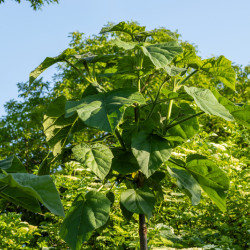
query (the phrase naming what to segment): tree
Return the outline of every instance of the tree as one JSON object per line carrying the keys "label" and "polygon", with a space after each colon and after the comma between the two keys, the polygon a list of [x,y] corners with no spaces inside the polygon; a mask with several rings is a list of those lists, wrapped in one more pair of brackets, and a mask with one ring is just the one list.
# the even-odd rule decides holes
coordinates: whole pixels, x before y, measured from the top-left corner
{"label": "tree", "polygon": [[[150,218],[156,202],[162,199],[162,187],[159,183],[169,174],[178,179],[179,184],[189,196],[193,204],[199,203],[202,188],[222,211],[225,211],[225,192],[228,188],[228,180],[226,176],[212,161],[201,155],[194,154],[187,157],[185,161],[171,157],[171,152],[198,133],[198,122],[197,117],[205,113],[218,116],[228,120],[236,119],[247,125],[247,106],[238,107],[223,97],[211,86],[211,90],[207,89],[187,86],[192,76],[199,74],[213,77],[234,90],[235,74],[231,67],[230,61],[223,57],[201,60],[187,44],[180,45],[175,34],[163,29],[146,32],[144,27],[136,25],[129,25],[123,22],[117,25],[103,29],[101,33],[112,32],[123,32],[121,36],[109,42],[115,52],[111,54],[89,53],[78,53],[73,49],[66,50],[56,58],[46,58],[42,64],[30,74],[30,81],[31,85],[43,70],[57,62],[65,62],[79,74],[77,96],[72,93],[73,100],[67,101],[64,96],[60,96],[50,104],[46,113],[44,123],[44,131],[54,156],[48,158],[48,163],[55,161],[69,159],[78,161],[88,167],[99,179],[103,180],[103,188],[111,182],[116,186],[126,187],[121,196],[120,202],[123,213],[128,218],[134,213],[139,214],[141,249],[146,249],[146,228],[145,215]],[[105,196],[102,192],[91,191],[86,194],[80,193],[76,198],[63,223],[61,230],[61,235],[73,249],[78,249],[84,240],[89,238],[93,230],[106,225],[111,206],[114,201],[114,196],[110,191]],[[2,168],[6,170],[13,169],[13,164],[8,165],[5,160]],[[40,173],[48,173],[47,165],[41,165]],[[4,195],[9,184],[4,176],[5,184],[2,192]],[[80,214],[84,223],[79,224],[79,220],[75,220]],[[159,37],[163,38],[164,42],[158,43]],[[87,135],[88,141],[81,141]],[[71,85],[70,79],[67,84]],[[197,112],[199,107],[202,111]],[[130,41],[126,40],[131,37]]]}
{"label": "tree", "polygon": [[[33,9],[34,10],[42,9],[40,8],[46,3],[48,4],[53,3],[57,3],[60,1],[58,0],[26,0],[30,2],[31,6]],[[0,4],[5,2],[5,0],[0,0]],[[21,0],[15,0],[16,2],[21,3]]]}

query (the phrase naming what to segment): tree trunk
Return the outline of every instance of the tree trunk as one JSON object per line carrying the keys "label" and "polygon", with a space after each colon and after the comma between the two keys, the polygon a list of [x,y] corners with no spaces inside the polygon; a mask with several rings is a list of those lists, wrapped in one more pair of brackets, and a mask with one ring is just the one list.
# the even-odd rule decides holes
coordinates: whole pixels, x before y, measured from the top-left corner
{"label": "tree trunk", "polygon": [[140,244],[140,250],[145,250],[149,249],[147,247],[147,228],[145,219],[145,215],[143,214],[139,214],[139,228]]}

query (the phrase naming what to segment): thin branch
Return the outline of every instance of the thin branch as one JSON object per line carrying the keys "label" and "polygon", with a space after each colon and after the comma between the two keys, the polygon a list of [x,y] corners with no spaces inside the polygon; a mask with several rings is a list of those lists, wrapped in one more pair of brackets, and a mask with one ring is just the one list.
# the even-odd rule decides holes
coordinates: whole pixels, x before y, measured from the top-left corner
{"label": "thin branch", "polygon": [[186,77],[183,81],[179,83],[179,85],[183,85],[189,78],[198,72],[198,70],[194,70],[193,72]]}

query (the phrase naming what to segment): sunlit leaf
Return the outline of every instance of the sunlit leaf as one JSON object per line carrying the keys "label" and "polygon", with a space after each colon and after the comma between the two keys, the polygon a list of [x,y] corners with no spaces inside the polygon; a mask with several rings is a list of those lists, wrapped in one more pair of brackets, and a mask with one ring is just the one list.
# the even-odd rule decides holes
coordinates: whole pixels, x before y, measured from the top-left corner
{"label": "sunlit leaf", "polygon": [[71,101],[67,102],[66,107],[66,117],[69,117],[73,115],[76,110],[79,117],[87,126],[96,128],[105,131],[110,132],[114,131],[117,126],[122,118],[125,110],[127,107],[132,105],[135,103],[144,104],[145,101],[142,95],[135,89],[118,89],[105,93],[101,93],[94,95],[88,96],[79,101]]}
{"label": "sunlit leaf", "polygon": [[152,62],[155,65],[156,69],[165,68],[174,58],[174,57],[183,52],[183,50],[181,46],[178,42],[174,41],[171,41],[171,42],[155,44],[147,46],[141,46],[137,47],[140,48],[144,55],[148,57]]}
{"label": "sunlit leaf", "polygon": [[137,33],[145,31],[145,26],[141,26],[134,24],[136,23],[130,24],[129,24],[125,22],[121,22],[117,24],[107,27],[102,28],[102,31],[101,29],[100,34],[104,34],[103,33],[115,31],[122,32],[126,33],[132,36]]}
{"label": "sunlit leaf", "polygon": [[236,74],[234,70],[231,65],[231,61],[227,59],[223,56],[218,57],[220,58],[214,59],[216,58],[207,59],[203,60],[201,70],[204,71],[216,79],[220,81],[230,88],[234,90],[235,90],[236,76]]}
{"label": "sunlit leaf", "polygon": [[213,94],[209,89],[198,88],[194,87],[190,87],[184,86],[185,91],[191,96],[193,97],[196,103],[199,107],[202,110],[206,113],[213,115],[218,116],[228,121],[232,121],[235,119],[234,118],[226,108],[222,105],[221,105]]}
{"label": "sunlit leaf", "polygon": [[30,73],[29,83],[32,84],[37,77],[44,71],[51,66],[56,63],[65,61],[65,59],[70,57],[71,55],[76,53],[77,52],[73,49],[65,49],[60,55],[56,57],[48,57],[35,69]]}
{"label": "sunlit leaf", "polygon": [[90,145],[86,143],[81,143],[73,148],[72,151],[76,160],[85,165],[93,171],[100,179],[104,179],[109,172],[110,171],[113,155],[111,151],[107,146],[100,144],[94,144]]}

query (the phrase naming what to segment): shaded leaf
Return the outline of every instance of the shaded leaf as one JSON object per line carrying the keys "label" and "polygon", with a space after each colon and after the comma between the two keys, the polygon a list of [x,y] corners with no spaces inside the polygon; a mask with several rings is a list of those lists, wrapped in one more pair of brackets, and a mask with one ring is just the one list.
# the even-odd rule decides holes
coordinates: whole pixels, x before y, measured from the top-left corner
{"label": "shaded leaf", "polygon": [[[191,138],[198,133],[199,129],[199,125],[198,122],[197,117],[194,117],[179,124],[167,130],[167,134],[163,137],[170,141],[176,141],[176,145],[175,146],[179,145],[179,142],[182,143]],[[196,112],[186,103],[181,103],[179,108],[178,106],[174,104],[172,108],[172,113],[171,120],[174,120],[174,122],[178,122],[192,115],[196,114]]]}
{"label": "shaded leaf", "polygon": [[186,169],[188,170],[207,194],[215,203],[219,208],[221,210],[224,212],[226,211],[226,199],[227,193],[229,186],[229,181],[225,173],[212,162],[204,157],[200,157],[199,155],[193,155],[193,157],[187,159]]}
{"label": "shaded leaf", "polygon": [[128,222],[129,221],[130,221],[133,215],[133,213],[127,210],[121,202],[120,203],[120,208],[122,212],[122,214]]}
{"label": "shaded leaf", "polygon": [[104,179],[109,172],[110,171],[113,155],[111,151],[107,146],[100,144],[96,144],[90,145],[86,143],[81,143],[73,148],[72,151],[74,155],[74,156],[80,163],[84,164],[94,172],[100,179]]}
{"label": "shaded leaf", "polygon": [[110,207],[111,203],[108,198],[104,195],[100,193],[93,191],[89,191],[85,196],[85,197],[81,194],[77,196],[67,214],[61,226],[60,233],[61,238],[65,240],[73,250],[77,250],[81,248],[82,243],[88,239],[92,231],[101,227],[108,221],[109,217]]}
{"label": "shaded leaf", "polygon": [[135,172],[139,170],[139,167],[135,157],[134,156],[131,152],[127,152],[122,151],[118,152],[114,152],[115,157],[113,158],[112,165],[112,169],[120,173],[121,174],[126,174]]}
{"label": "shaded leaf", "polygon": [[0,161],[0,168],[8,173],[25,173],[27,172],[25,168],[19,159],[19,158],[13,155],[5,159]]}
{"label": "shaded leaf", "polygon": [[154,207],[155,201],[154,195],[153,194],[151,190],[147,187],[142,187],[144,188],[133,189],[129,189],[121,193],[121,202],[124,207],[129,211],[133,213],[141,214],[145,214],[146,215],[148,219],[152,216],[152,211]]}
{"label": "shaded leaf", "polygon": [[211,115],[215,115],[220,117],[228,121],[232,121],[235,119],[234,118],[226,108],[222,105],[221,105],[213,94],[209,89],[205,89],[193,87],[190,87],[184,86],[185,91],[191,96],[193,97],[196,103],[200,108],[202,110],[206,113],[210,114]]}
{"label": "shaded leaf", "polygon": [[76,114],[66,119],[64,115],[65,113],[65,105],[67,100],[64,96],[60,96],[51,103],[50,104],[46,113],[44,117],[43,128],[44,126],[44,132],[46,136],[46,140],[53,151],[54,156],[61,154],[63,149],[65,146],[70,135],[73,131],[80,130],[85,127],[83,123],[81,125]]}
{"label": "shaded leaf", "polygon": [[[22,173],[15,173],[13,174],[4,175],[0,174],[0,188],[1,196],[3,195],[5,199],[12,201],[14,203],[34,212],[41,212],[39,201],[53,213],[60,216],[64,216],[64,211],[61,203],[60,198],[52,179],[50,176],[37,176],[32,174]],[[1,188],[6,187],[3,189]]]}
{"label": "shaded leaf", "polygon": [[136,135],[132,137],[132,141],[131,148],[132,146],[132,151],[137,161],[142,172],[143,173],[148,177],[152,175],[163,163],[167,161],[171,154],[171,150],[172,150],[168,141],[154,134],[152,134],[146,131],[141,131],[136,134]]}
{"label": "shaded leaf", "polygon": [[171,164],[168,163],[169,167],[168,166],[168,171],[171,176],[177,179],[177,184],[182,190],[183,188],[185,189],[189,192],[190,196],[190,199],[193,205],[196,205],[200,203],[201,190],[200,186],[193,176],[184,168]]}

